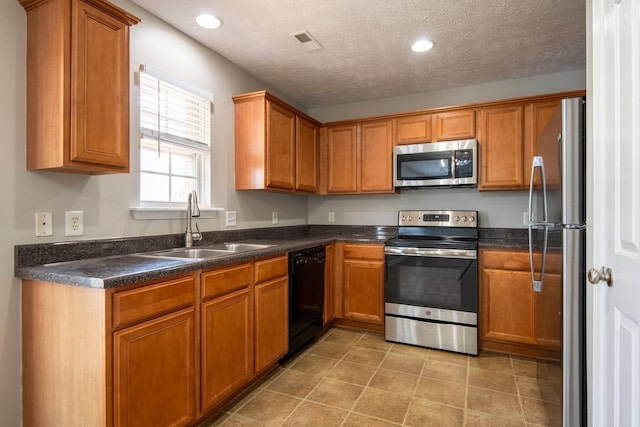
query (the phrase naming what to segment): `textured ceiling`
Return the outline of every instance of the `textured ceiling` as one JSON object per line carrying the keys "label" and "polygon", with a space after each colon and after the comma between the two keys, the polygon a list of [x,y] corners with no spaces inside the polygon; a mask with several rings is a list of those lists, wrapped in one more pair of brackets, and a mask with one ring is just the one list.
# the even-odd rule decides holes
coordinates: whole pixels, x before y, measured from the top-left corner
{"label": "textured ceiling", "polygon": [[[180,0],[132,0],[137,4],[210,48],[308,108],[403,95],[494,81],[585,68],[585,0]],[[224,26],[217,30],[200,30],[193,21],[195,14],[203,11],[211,12],[223,20]],[[310,51],[290,35],[307,29],[325,49]],[[431,51],[419,55],[410,51],[410,43],[424,36],[436,43]]]}

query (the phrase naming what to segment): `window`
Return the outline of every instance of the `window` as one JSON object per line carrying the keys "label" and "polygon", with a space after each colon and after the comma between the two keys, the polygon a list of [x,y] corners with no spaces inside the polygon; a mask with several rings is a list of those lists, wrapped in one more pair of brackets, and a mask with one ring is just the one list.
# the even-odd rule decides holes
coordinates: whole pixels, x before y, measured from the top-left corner
{"label": "window", "polygon": [[210,205],[210,151],[211,129],[211,95],[191,87],[147,66],[141,66],[140,75],[140,126],[141,130],[140,153],[140,204],[170,206],[176,204],[184,204],[190,191],[195,189],[203,206]]}

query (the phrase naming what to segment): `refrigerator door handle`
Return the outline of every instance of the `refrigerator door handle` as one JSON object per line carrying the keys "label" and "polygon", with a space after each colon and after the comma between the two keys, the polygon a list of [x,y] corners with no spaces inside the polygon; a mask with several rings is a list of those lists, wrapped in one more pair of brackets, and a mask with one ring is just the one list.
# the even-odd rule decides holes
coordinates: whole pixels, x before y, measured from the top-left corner
{"label": "refrigerator door handle", "polygon": [[530,265],[532,281],[533,291],[536,292],[542,292],[543,282],[546,263],[547,247],[548,227],[543,227],[544,234],[543,243],[543,247],[541,257],[541,266],[539,275],[539,279],[536,279],[535,273],[535,269],[533,253],[533,226],[530,224],[528,228],[529,238],[529,251]]}
{"label": "refrigerator door handle", "polygon": [[[545,175],[543,158],[540,156],[535,156],[532,162],[531,175],[529,193],[529,222],[528,226],[529,248],[529,253],[532,284],[534,292],[541,292],[543,283],[546,260],[548,229],[549,226],[547,212],[548,212],[547,205],[546,177]],[[533,197],[535,172],[536,168],[540,168],[540,172],[542,188],[543,217],[541,222],[533,220]],[[539,228],[541,225],[544,232],[543,247],[540,274],[539,279],[536,279],[533,252],[533,227]]]}
{"label": "refrigerator door handle", "polygon": [[[546,225],[548,220],[547,211],[547,199],[546,178],[545,174],[543,158],[540,156],[534,156],[532,163],[529,193],[529,224],[539,224],[541,223]],[[533,192],[535,173],[536,168],[540,168],[540,172],[542,188],[543,208],[543,215],[542,222],[534,220],[533,215],[534,215],[533,208]]]}

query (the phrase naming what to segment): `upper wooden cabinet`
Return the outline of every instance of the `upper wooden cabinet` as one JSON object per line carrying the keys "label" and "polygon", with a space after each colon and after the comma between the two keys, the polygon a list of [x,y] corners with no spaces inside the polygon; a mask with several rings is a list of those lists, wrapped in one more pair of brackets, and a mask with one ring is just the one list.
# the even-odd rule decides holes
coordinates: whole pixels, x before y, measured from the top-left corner
{"label": "upper wooden cabinet", "polygon": [[326,127],[326,143],[324,149],[326,151],[327,163],[326,168],[322,168],[322,173],[326,173],[327,192],[332,193],[356,193],[358,188],[358,125],[354,124],[348,124],[344,125]]}
{"label": "upper wooden cabinet", "polygon": [[435,113],[418,114],[402,116],[395,119],[396,125],[395,144],[399,145],[475,138],[476,132],[475,109],[462,109],[457,110]]}
{"label": "upper wooden cabinet", "polygon": [[95,0],[88,2],[80,0],[19,0],[27,13],[27,169],[94,174],[129,172],[129,26],[139,23],[140,19],[105,1]]}
{"label": "upper wooden cabinet", "polygon": [[458,140],[474,138],[476,134],[475,113],[475,109],[464,109],[438,113],[434,114],[432,119],[433,139],[435,141]]}
{"label": "upper wooden cabinet", "polygon": [[393,123],[391,119],[384,120],[330,125],[323,129],[323,138],[322,149],[325,160],[321,169],[327,193],[351,194],[358,193],[390,193],[394,191],[392,177]]}
{"label": "upper wooden cabinet", "polygon": [[478,133],[480,152],[481,178],[478,187],[482,189],[514,189],[525,186],[524,175],[524,105],[519,104],[479,108]]}
{"label": "upper wooden cabinet", "polygon": [[432,141],[432,114],[420,114],[401,117],[395,119],[396,123],[396,129],[395,144],[397,145],[423,143]]}
{"label": "upper wooden cabinet", "polygon": [[317,138],[319,123],[266,92],[262,91],[232,97],[235,104],[235,186],[236,190],[265,190],[315,192],[317,185]]}
{"label": "upper wooden cabinet", "polygon": [[296,116],[295,175],[295,189],[298,191],[304,191],[312,193],[316,191],[318,180],[318,148],[319,128],[316,123],[302,117]]}
{"label": "upper wooden cabinet", "polygon": [[560,165],[549,163],[559,158],[556,154],[545,156],[545,153],[540,153],[537,144],[540,138],[550,138],[555,141],[561,131],[561,99],[569,97],[583,96],[585,92],[569,92],[559,94],[502,102],[479,107],[477,129],[480,158],[480,172],[478,190],[528,190],[533,156],[542,154],[545,158],[545,169],[547,186],[556,186],[560,184]]}

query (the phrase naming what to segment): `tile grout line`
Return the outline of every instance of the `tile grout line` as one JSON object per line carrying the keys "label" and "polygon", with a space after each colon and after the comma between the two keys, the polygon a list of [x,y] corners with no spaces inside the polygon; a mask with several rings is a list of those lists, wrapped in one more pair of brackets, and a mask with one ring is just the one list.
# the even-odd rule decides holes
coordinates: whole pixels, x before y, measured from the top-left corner
{"label": "tile grout line", "polygon": [[[369,386],[372,380],[375,376],[383,362],[386,358],[388,353],[388,349],[385,355],[382,360],[378,363],[378,367],[376,367],[374,371],[368,380],[366,384],[363,385],[363,389],[357,399],[355,400],[347,414],[347,415],[341,424],[342,427],[351,414],[364,415],[354,411],[358,403],[362,398],[363,395]],[[359,339],[352,345],[351,349],[357,346],[357,344],[367,333],[363,333]],[[348,352],[342,357],[345,358]]]}
{"label": "tile grout line", "polygon": [[[411,400],[404,417],[401,425],[405,427],[409,412],[413,403],[416,398],[417,389],[420,382],[423,377],[422,375],[424,371],[427,360],[431,350],[426,348],[426,353],[424,357],[422,362],[422,366],[418,375],[418,379],[415,386],[411,396]],[[396,345],[397,344],[393,344],[392,347]]]}
{"label": "tile grout line", "polygon": [[526,426],[526,418],[524,412],[524,407],[520,390],[518,386],[518,382],[516,380],[516,375],[514,363],[514,359],[509,355],[510,364],[514,377],[514,381],[515,383],[517,396],[520,407],[520,413],[522,421]]}

